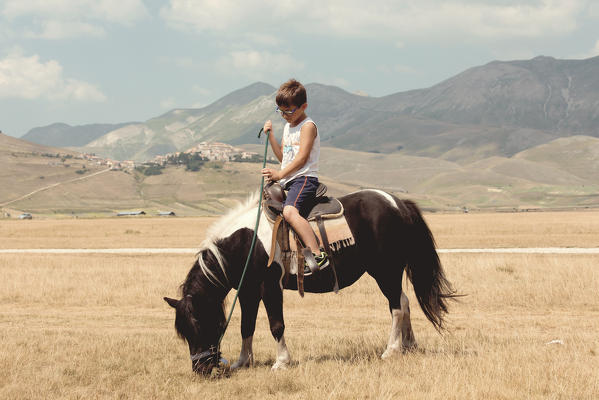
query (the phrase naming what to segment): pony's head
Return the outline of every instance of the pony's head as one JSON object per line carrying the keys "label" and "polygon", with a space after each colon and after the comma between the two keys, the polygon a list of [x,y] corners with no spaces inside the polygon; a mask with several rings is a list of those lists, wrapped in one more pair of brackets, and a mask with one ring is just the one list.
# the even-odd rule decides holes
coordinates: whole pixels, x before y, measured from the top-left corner
{"label": "pony's head", "polygon": [[224,331],[225,325],[224,303],[206,296],[202,297],[198,296],[185,295],[179,300],[164,297],[165,301],[176,310],[175,328],[179,336],[188,343],[193,371],[201,375],[209,375],[218,362],[220,357],[217,350],[218,341]]}
{"label": "pony's head", "polygon": [[[219,360],[219,356],[217,348],[218,342],[224,331],[226,322],[225,313],[225,298],[230,289],[236,286],[248,253],[253,233],[249,227],[255,224],[258,196],[253,194],[246,203],[233,210],[211,227],[197,254],[197,258],[185,281],[181,286],[182,298],[178,300],[165,297],[164,300],[172,307],[176,309],[175,327],[179,336],[188,342],[193,369],[197,374],[208,375]],[[270,238],[271,229],[266,221],[261,222],[258,236]],[[254,256],[253,261],[266,263],[268,256],[261,244],[257,248],[261,248],[261,257]],[[231,283],[231,275],[238,277]]]}

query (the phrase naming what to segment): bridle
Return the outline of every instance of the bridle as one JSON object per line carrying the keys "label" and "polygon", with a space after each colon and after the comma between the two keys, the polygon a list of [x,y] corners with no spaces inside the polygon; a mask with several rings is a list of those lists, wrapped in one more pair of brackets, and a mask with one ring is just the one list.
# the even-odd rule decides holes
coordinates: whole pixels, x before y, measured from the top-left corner
{"label": "bridle", "polygon": [[193,364],[194,369],[199,366],[217,367],[221,356],[221,352],[216,350],[218,349],[214,346],[212,346],[208,349],[200,353],[190,355],[191,360]]}

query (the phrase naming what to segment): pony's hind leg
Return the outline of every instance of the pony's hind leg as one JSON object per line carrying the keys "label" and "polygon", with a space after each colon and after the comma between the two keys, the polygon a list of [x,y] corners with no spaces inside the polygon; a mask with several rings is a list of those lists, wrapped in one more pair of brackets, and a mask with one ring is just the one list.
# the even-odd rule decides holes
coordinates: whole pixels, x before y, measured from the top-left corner
{"label": "pony's hind leg", "polygon": [[401,309],[404,310],[403,315],[400,326],[401,331],[402,335],[402,350],[411,350],[417,347],[417,343],[413,332],[411,324],[409,302],[407,296],[402,291],[401,300]]}
{"label": "pony's hind leg", "polygon": [[409,303],[407,296],[402,291],[401,295],[400,308],[391,308],[392,324],[390,335],[386,350],[382,355],[381,358],[385,359],[393,356],[399,353],[413,349],[416,347],[416,342],[411,325]]}

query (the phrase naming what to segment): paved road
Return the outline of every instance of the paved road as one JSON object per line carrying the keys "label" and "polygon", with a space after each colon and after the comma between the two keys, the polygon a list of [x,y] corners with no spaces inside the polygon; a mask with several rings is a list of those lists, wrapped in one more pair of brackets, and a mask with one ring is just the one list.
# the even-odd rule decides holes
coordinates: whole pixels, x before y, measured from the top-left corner
{"label": "paved road", "polygon": [[[82,254],[91,253],[114,254],[196,254],[197,248],[113,248],[111,249],[0,249],[0,254],[7,253],[42,254]],[[438,253],[493,253],[516,254],[599,254],[599,248],[549,247],[551,248],[491,248],[469,249],[438,249]]]}

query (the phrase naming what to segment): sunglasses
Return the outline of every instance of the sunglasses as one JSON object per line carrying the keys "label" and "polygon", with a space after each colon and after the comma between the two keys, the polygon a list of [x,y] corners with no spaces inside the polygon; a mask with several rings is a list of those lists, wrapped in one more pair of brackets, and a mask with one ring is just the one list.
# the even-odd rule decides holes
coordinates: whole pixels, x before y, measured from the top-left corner
{"label": "sunglasses", "polygon": [[276,112],[281,113],[279,114],[284,115],[290,116],[300,107],[297,107],[292,110],[287,110],[289,111],[281,110],[278,106],[276,109]]}

